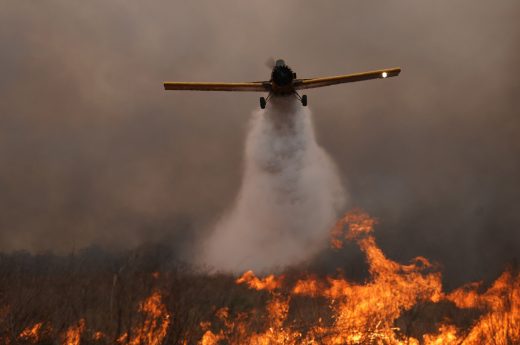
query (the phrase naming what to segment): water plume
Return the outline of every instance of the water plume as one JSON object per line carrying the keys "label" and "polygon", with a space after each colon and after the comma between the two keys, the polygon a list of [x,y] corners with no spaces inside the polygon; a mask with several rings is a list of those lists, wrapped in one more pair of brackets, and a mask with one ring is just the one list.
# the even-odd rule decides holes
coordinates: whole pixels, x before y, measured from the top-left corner
{"label": "water plume", "polygon": [[245,166],[242,184],[232,209],[218,221],[213,232],[205,241],[202,252],[202,262],[218,270],[237,272],[252,269],[256,272],[270,271],[301,262],[311,257],[327,245],[328,231],[345,205],[345,193],[333,162],[325,151],[316,143],[310,110],[291,97],[274,97],[265,110],[254,111],[245,147]]}

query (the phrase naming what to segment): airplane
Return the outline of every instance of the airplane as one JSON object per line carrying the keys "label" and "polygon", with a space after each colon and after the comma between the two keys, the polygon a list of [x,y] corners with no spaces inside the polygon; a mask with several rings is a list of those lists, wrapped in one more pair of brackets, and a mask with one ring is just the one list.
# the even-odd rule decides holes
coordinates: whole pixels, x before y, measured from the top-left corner
{"label": "airplane", "polygon": [[295,72],[286,64],[284,60],[278,59],[272,68],[271,77],[270,81],[243,82],[233,83],[209,82],[164,82],[164,86],[165,90],[183,90],[206,91],[223,91],[268,92],[267,98],[260,97],[260,107],[264,109],[268,101],[273,95],[280,96],[294,96],[298,98],[303,106],[307,106],[307,95],[300,96],[297,91],[301,90],[328,86],[337,84],[392,77],[398,76],[401,71],[401,68],[393,68],[377,70],[354,74],[315,78],[298,79]]}

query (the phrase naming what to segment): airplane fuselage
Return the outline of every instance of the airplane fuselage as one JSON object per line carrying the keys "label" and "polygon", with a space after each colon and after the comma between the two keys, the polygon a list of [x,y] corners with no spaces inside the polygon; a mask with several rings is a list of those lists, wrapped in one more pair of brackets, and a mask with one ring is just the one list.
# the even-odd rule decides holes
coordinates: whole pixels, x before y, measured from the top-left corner
{"label": "airplane fuselage", "polygon": [[271,82],[271,92],[278,95],[288,95],[292,94],[296,91],[292,82],[296,79],[296,75],[289,66],[287,66],[283,60],[277,60],[275,65],[272,70],[270,82]]}

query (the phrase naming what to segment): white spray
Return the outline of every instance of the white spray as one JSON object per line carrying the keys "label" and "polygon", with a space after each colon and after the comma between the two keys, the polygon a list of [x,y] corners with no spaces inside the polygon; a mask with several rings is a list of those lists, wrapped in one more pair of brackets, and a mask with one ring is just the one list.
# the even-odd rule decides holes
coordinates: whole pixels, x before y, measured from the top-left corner
{"label": "white spray", "polygon": [[218,270],[236,272],[252,269],[256,272],[264,272],[279,269],[289,265],[300,263],[313,256],[327,245],[329,230],[344,207],[345,201],[345,194],[334,164],[328,155],[316,142],[310,111],[292,97],[274,97],[265,110],[254,112],[245,148],[245,171],[240,191],[231,211],[218,222],[213,232],[203,245],[202,262]]}

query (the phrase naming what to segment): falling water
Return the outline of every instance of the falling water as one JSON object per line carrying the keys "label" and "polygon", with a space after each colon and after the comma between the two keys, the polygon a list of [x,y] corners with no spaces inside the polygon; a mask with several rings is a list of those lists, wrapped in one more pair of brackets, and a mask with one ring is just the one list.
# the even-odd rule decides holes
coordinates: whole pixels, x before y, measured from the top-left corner
{"label": "falling water", "polygon": [[216,224],[213,233],[204,241],[202,253],[202,262],[218,270],[237,272],[251,269],[257,272],[270,271],[302,262],[314,255],[327,245],[328,231],[345,205],[345,193],[333,162],[325,151],[316,143],[310,110],[291,97],[274,97],[265,110],[254,111],[245,147],[245,170],[240,190],[232,208]]}

